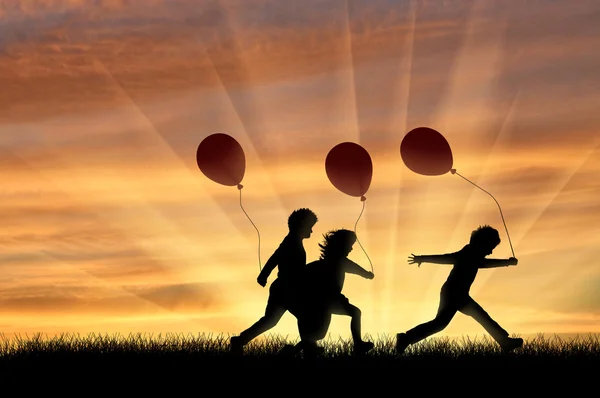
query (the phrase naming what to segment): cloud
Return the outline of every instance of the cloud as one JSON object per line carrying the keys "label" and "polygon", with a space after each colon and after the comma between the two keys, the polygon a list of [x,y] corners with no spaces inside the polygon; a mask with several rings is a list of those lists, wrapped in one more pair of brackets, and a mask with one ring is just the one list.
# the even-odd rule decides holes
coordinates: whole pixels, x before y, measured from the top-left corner
{"label": "cloud", "polygon": [[174,311],[189,312],[219,308],[224,299],[218,286],[214,285],[213,284],[181,284],[166,286],[160,286],[156,288],[149,288],[137,290],[133,290],[138,296],[146,299],[152,302],[158,303],[164,307]]}
{"label": "cloud", "polygon": [[117,316],[172,312],[195,314],[213,311],[222,310],[227,302],[222,299],[218,286],[209,284],[191,284],[158,285],[146,287],[132,286],[126,289],[128,293],[119,293],[119,290],[110,290],[85,286],[31,286],[2,290],[0,297],[0,307],[4,313],[17,313],[21,314],[36,313],[41,315],[45,313],[66,314],[112,315]]}
{"label": "cloud", "polygon": [[[138,2],[118,3],[119,7],[108,7],[102,2],[92,4],[66,3],[48,5],[45,13],[28,11],[17,4],[6,20],[24,19],[18,33],[38,24],[36,36],[5,39],[5,50],[9,55],[0,59],[4,88],[2,101],[10,106],[10,113],[1,114],[3,119],[20,120],[105,107],[114,105],[116,92],[110,83],[111,78],[94,66],[94,60],[99,61],[126,90],[138,101],[193,87],[217,87],[222,83],[231,91],[237,87],[293,80],[325,73],[347,67],[348,55],[355,69],[366,63],[407,56],[401,49],[411,31],[409,3],[370,2],[368,6],[350,2],[349,11],[343,3],[308,2],[292,7],[286,3],[276,2],[210,2],[199,6],[194,1],[155,2],[154,7],[163,17],[157,18]],[[412,57],[413,96],[424,87],[418,83],[421,79],[441,93],[447,82],[473,12],[471,1],[458,1],[451,4],[421,3],[417,8],[417,27]],[[523,22],[522,15],[532,9],[520,9],[518,13],[488,4],[473,17],[486,21],[475,28],[498,29],[504,22],[491,19],[498,14],[509,18],[509,27],[519,39],[519,49],[561,49],[561,58],[566,61],[564,49],[591,57],[584,46],[576,48],[569,44],[584,35],[590,43],[597,37],[590,18],[540,3],[537,10],[541,13],[535,28]],[[557,43],[547,42],[544,36],[560,25],[554,23],[559,11],[565,20],[561,25],[571,34]],[[416,112],[436,95],[425,89],[426,94],[413,98],[411,112]],[[518,69],[543,61],[539,56],[518,59],[524,62]],[[532,70],[520,82],[549,75]],[[509,35],[506,51],[514,51],[517,44]],[[575,63],[562,64],[560,71],[571,71]],[[51,93],[53,101],[45,101],[45,93]],[[585,6],[574,7],[575,12],[591,5],[588,1]]]}

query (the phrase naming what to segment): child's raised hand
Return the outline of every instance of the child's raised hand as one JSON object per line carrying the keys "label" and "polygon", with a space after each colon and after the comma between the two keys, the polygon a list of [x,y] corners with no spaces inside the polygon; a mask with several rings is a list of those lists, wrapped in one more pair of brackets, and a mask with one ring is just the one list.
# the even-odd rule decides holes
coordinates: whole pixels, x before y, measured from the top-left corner
{"label": "child's raised hand", "polygon": [[369,272],[367,278],[368,279],[372,279],[374,278],[374,274],[373,272]]}
{"label": "child's raised hand", "polygon": [[409,256],[408,261],[409,264],[412,264],[417,263],[417,264],[420,268],[421,263],[420,256],[415,256],[415,255],[411,253],[411,256]]}
{"label": "child's raised hand", "polygon": [[514,257],[510,257],[509,259],[510,263],[510,265],[515,265],[515,267],[518,263],[518,259]]}

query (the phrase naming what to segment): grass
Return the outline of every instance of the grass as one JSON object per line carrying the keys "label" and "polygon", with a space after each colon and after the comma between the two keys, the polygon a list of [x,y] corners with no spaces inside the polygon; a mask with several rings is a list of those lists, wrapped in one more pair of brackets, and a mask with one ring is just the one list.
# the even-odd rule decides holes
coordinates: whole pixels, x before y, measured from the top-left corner
{"label": "grass", "polygon": [[501,352],[495,342],[486,337],[472,339],[430,338],[408,348],[404,355],[397,357],[394,352],[394,336],[366,337],[375,343],[375,349],[362,359],[352,356],[352,341],[330,337],[321,342],[325,349],[324,357],[314,360],[281,357],[276,354],[285,344],[296,343],[276,335],[251,342],[241,357],[229,353],[229,335],[146,334],[116,335],[103,334],[47,336],[41,335],[7,338],[0,334],[0,381],[6,391],[32,392],[34,388],[49,396],[53,390],[65,397],[71,390],[78,396],[87,395],[134,396],[174,396],[186,394],[230,396],[275,393],[311,394],[309,396],[346,395],[384,396],[397,391],[406,394],[417,388],[419,395],[432,396],[494,391],[498,395],[553,395],[584,396],[594,385],[600,365],[600,335],[581,336],[574,339],[540,335],[526,341],[522,349],[506,354]]}
{"label": "grass", "polygon": [[0,366],[4,368],[75,369],[83,367],[88,368],[135,369],[168,369],[185,368],[235,371],[240,370],[254,370],[267,367],[274,369],[284,366],[330,368],[373,368],[398,369],[440,367],[450,369],[467,367],[475,369],[529,367],[553,369],[596,368],[600,365],[600,335],[591,334],[566,340],[557,336],[549,337],[540,334],[534,339],[526,340],[523,347],[510,353],[503,353],[495,342],[487,337],[454,339],[442,337],[428,339],[409,347],[400,358],[394,354],[394,336],[366,337],[375,343],[375,347],[367,356],[360,358],[352,357],[352,341],[329,336],[321,342],[325,349],[324,357],[309,362],[300,356],[293,358],[283,358],[276,355],[283,345],[295,342],[276,335],[251,342],[241,357],[229,353],[229,336],[168,334],[164,335],[132,334],[127,336],[91,334],[83,336],[66,334],[54,337],[38,334],[33,336],[7,338],[0,334]]}

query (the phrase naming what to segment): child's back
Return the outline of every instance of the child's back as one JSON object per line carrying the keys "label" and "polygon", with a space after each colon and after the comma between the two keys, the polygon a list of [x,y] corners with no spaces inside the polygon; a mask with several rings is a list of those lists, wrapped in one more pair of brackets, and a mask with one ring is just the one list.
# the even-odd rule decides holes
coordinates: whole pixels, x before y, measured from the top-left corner
{"label": "child's back", "polygon": [[340,258],[336,259],[321,259],[307,264],[304,274],[304,282],[315,294],[326,295],[333,295],[342,293],[345,280],[346,273],[352,266],[353,262],[346,258]]}
{"label": "child's back", "polygon": [[294,239],[288,235],[283,239],[276,252],[276,255],[278,259],[278,271],[277,278],[282,280],[289,281],[293,280],[306,265],[306,252],[302,243],[302,242]]}
{"label": "child's back", "polygon": [[463,293],[468,294],[469,290],[475,279],[480,266],[486,257],[478,253],[470,244],[466,244],[460,251],[451,254],[454,265],[446,281],[443,286],[444,289],[447,289],[457,293]]}

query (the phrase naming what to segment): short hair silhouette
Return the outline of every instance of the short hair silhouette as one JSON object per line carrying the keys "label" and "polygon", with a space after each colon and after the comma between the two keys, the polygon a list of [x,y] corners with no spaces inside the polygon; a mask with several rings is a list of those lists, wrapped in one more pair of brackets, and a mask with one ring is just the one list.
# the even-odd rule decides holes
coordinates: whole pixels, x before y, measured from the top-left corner
{"label": "short hair silhouette", "polygon": [[340,229],[336,230],[333,230],[323,234],[324,239],[323,243],[319,243],[320,251],[320,259],[339,258],[347,255],[349,250],[353,246],[357,239],[356,234],[352,231],[344,229]]}
{"label": "short hair silhouette", "polygon": [[300,229],[308,225],[314,224],[319,220],[314,212],[307,208],[301,208],[293,211],[288,218],[288,227],[290,231]]}
{"label": "short hair silhouette", "polygon": [[479,247],[482,246],[491,246],[495,247],[500,244],[501,240],[498,231],[494,228],[488,225],[481,225],[471,233],[470,242],[471,245]]}

